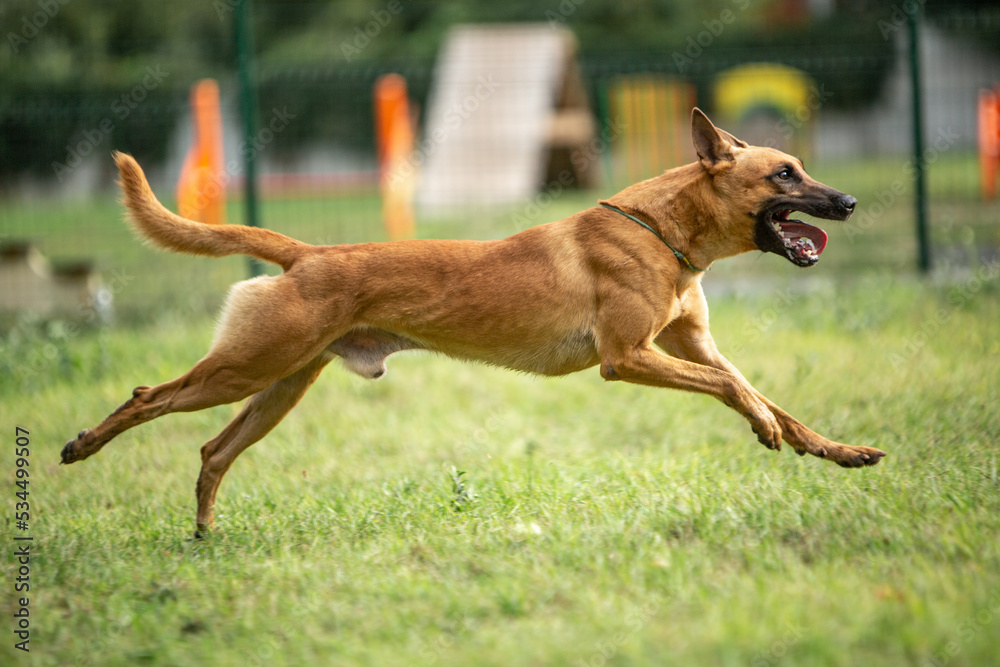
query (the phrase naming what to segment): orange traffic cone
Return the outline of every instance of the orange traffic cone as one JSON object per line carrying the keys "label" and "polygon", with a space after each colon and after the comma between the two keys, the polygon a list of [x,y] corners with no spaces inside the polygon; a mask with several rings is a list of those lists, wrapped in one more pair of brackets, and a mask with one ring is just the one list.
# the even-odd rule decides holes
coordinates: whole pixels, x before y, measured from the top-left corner
{"label": "orange traffic cone", "polygon": [[996,90],[982,90],[979,97],[978,118],[979,149],[981,180],[981,191],[984,200],[993,200],[997,197],[998,173],[1000,166],[1000,89]]}
{"label": "orange traffic cone", "polygon": [[411,238],[415,235],[414,213],[412,204],[415,185],[415,170],[408,163],[413,151],[414,135],[411,120],[405,79],[397,74],[387,74],[377,79],[374,91],[376,134],[380,176],[380,187],[383,203],[383,218],[388,237],[392,240]]}
{"label": "orange traffic cone", "polygon": [[215,80],[204,79],[192,86],[191,97],[192,117],[195,131],[193,144],[184,161],[177,187],[177,197],[180,216],[210,224],[223,224],[225,220],[225,195],[226,179],[223,165],[224,159],[219,90]]}

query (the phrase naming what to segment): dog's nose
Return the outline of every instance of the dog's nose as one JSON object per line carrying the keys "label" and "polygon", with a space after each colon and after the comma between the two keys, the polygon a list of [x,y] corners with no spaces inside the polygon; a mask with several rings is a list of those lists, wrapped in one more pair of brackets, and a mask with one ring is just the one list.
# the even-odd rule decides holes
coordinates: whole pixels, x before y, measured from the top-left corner
{"label": "dog's nose", "polygon": [[857,203],[857,201],[855,197],[848,195],[842,195],[839,200],[839,204],[845,209],[849,212],[853,212]]}

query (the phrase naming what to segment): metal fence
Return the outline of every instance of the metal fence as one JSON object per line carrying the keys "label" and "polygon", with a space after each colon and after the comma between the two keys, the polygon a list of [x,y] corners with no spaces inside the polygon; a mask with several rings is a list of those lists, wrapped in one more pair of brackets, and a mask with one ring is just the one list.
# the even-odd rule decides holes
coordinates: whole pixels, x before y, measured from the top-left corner
{"label": "metal fence", "polygon": [[[573,152],[550,151],[530,194],[506,204],[467,208],[451,214],[417,204],[417,234],[422,236],[497,237],[580,210],[632,181],[691,158],[684,134],[691,101],[706,109],[720,125],[756,143],[770,143],[803,156],[811,174],[858,197],[861,203],[853,220],[836,228],[828,271],[912,270],[917,262],[916,197],[921,169],[926,167],[929,247],[937,266],[977,266],[1000,248],[1000,207],[984,196],[977,131],[978,92],[1000,85],[1000,52],[995,41],[1000,13],[964,8],[930,17],[920,29],[918,114],[914,114],[910,20],[920,3],[901,3],[897,11],[848,40],[832,34],[819,43],[775,44],[763,51],[717,39],[737,14],[723,12],[683,40],[654,49],[592,49],[575,53],[586,104],[593,118],[593,134]],[[256,158],[260,223],[312,243],[340,243],[384,239],[371,91],[380,75],[402,73],[418,116],[416,151],[434,149],[427,121],[441,62],[430,56],[404,60],[341,58],[256,68],[257,127],[245,135],[236,58],[225,56],[212,71],[192,69],[183,53],[167,44],[157,58],[129,62],[127,73],[106,86],[8,82],[0,100],[0,239],[4,245],[0,283],[17,309],[4,315],[7,321],[33,309],[47,316],[144,321],[178,309],[209,312],[218,305],[227,285],[248,275],[244,259],[206,260],[159,253],[138,244],[120,223],[110,151],[130,151],[143,164],[158,195],[171,208],[181,164],[192,137],[188,95],[196,80],[211,75],[220,81],[227,165],[232,161],[227,217],[231,223],[245,220],[245,156]],[[759,63],[787,68],[800,96],[766,108],[738,96],[763,74],[744,66]],[[529,89],[536,74],[529,63],[504,67],[503,87]],[[557,29],[573,28],[573,14],[525,11],[524,18]],[[29,49],[34,14],[28,14],[8,47]],[[496,159],[501,152],[483,151],[469,157],[469,173]],[[575,159],[588,162],[589,177],[560,177]],[[914,146],[914,115],[923,119],[923,146]],[[744,262],[738,271],[770,271],[775,267]],[[67,310],[83,290],[92,294],[90,303]],[[219,1],[212,6],[228,12],[239,4]],[[484,179],[482,193],[499,186]],[[233,38],[228,28],[216,40]]]}

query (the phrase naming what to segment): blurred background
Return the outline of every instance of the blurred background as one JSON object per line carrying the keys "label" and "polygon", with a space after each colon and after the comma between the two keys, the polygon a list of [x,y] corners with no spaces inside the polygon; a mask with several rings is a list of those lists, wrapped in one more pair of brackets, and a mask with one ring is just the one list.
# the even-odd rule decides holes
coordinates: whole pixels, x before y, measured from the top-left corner
{"label": "blurred background", "polygon": [[111,151],[128,151],[138,159],[165,205],[211,223],[257,223],[308,242],[330,244],[410,237],[499,238],[593,205],[626,185],[694,159],[687,131],[691,106],[700,106],[722,127],[753,143],[772,145],[802,157],[811,175],[860,199],[859,210],[849,223],[825,223],[831,246],[810,274],[756,254],[717,266],[705,282],[709,290],[752,290],[757,280],[846,279],[867,272],[968,274],[998,255],[1000,211],[996,198],[1000,104],[1000,2],[936,0],[714,0],[694,3],[677,0],[347,0],[336,2],[193,0],[124,3],[111,0],[5,0],[0,7],[3,43],[0,49],[0,317],[8,338],[48,321],[140,324],[216,311],[229,284],[259,269],[240,257],[209,261],[154,251],[138,243],[121,223]]}

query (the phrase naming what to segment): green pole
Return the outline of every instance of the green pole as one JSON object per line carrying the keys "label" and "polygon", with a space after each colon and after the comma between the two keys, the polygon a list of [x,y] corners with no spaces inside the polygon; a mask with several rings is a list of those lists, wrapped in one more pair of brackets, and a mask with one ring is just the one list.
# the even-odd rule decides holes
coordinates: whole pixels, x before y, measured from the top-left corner
{"label": "green pole", "polygon": [[925,166],[923,157],[924,151],[923,124],[923,100],[921,84],[921,72],[919,46],[919,36],[921,17],[921,10],[918,5],[909,15],[909,51],[912,98],[913,155],[915,186],[915,207],[918,250],[918,267],[921,273],[929,273],[931,269],[931,260],[928,217],[927,212]]}
{"label": "green pole", "polygon": [[[244,154],[245,194],[245,225],[259,227],[256,191],[256,169],[255,165],[256,151],[254,147],[258,124],[257,109],[257,98],[253,68],[254,51],[251,9],[251,0],[237,0],[234,13],[234,30],[238,76],[240,89],[240,100],[241,112],[244,129],[244,145],[247,149],[240,151]],[[251,277],[265,274],[263,263],[256,258],[249,257],[249,270]]]}

